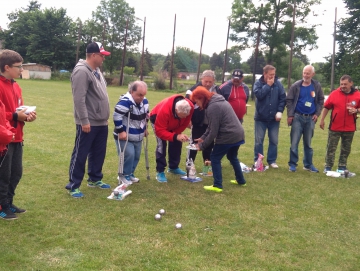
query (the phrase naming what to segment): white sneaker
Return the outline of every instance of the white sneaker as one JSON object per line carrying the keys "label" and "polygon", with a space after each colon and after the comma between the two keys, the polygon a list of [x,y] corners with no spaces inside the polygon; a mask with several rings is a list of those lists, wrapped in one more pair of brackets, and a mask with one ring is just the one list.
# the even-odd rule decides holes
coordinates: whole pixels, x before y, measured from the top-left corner
{"label": "white sneaker", "polygon": [[133,173],[129,175],[130,179],[132,183],[136,183],[140,182],[139,178],[136,178]]}
{"label": "white sneaker", "polygon": [[130,179],[130,178],[128,179],[124,176],[122,175],[120,178],[118,175],[117,179],[119,182],[119,184],[122,183],[128,186],[132,184],[133,183]]}
{"label": "white sneaker", "polygon": [[279,166],[275,163],[273,163],[269,165],[273,168],[279,168]]}

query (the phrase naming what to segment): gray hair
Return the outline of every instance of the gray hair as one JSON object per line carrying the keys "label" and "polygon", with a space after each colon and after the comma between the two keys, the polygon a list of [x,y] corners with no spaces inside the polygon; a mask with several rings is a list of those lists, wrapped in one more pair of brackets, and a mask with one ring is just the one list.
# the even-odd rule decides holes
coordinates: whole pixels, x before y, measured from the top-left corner
{"label": "gray hair", "polygon": [[190,114],[191,107],[187,100],[183,99],[181,100],[177,102],[176,101],[175,108],[178,113],[182,113],[188,115]]}
{"label": "gray hair", "polygon": [[216,78],[215,75],[214,71],[210,70],[204,70],[201,76],[201,78],[208,77],[212,77],[214,79]]}
{"label": "gray hair", "polygon": [[311,68],[312,73],[315,73],[315,68],[311,65],[307,65],[303,68],[303,72],[306,68]]}
{"label": "gray hair", "polygon": [[129,85],[129,92],[131,93],[133,91],[137,91],[138,87],[142,87],[141,86],[145,88],[146,91],[147,89],[147,84],[145,82],[138,80],[136,81],[135,81],[130,84]]}

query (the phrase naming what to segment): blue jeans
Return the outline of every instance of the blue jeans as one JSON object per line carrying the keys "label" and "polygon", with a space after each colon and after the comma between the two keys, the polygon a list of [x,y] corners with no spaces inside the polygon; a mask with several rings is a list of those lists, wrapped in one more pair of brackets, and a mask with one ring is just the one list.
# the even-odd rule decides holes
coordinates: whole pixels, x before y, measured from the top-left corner
{"label": "blue jeans", "polygon": [[[125,151],[124,148],[126,141],[122,140],[119,141],[120,142],[121,150],[124,151],[124,161],[123,174],[126,176],[132,174],[135,170],[138,164],[140,158],[142,146],[142,141],[128,141]],[[118,141],[116,138],[115,143],[118,156],[120,152],[120,150],[118,145]]]}
{"label": "blue jeans", "polygon": [[245,184],[246,182],[243,175],[241,168],[240,163],[237,157],[240,145],[236,145],[236,146],[228,144],[215,144],[210,156],[212,169],[213,173],[214,183],[214,187],[222,188],[222,175],[221,160],[226,153],[227,158],[230,162],[234,170],[236,179],[239,184]]}
{"label": "blue jeans", "polygon": [[263,144],[265,136],[266,130],[267,129],[268,129],[268,133],[269,143],[267,155],[267,163],[270,164],[275,163],[277,159],[277,150],[278,140],[279,128],[280,122],[273,120],[275,121],[262,122],[264,121],[256,121],[255,119],[255,137],[254,156],[254,160],[255,162],[258,158],[258,153],[259,153],[265,156],[263,150]]}
{"label": "blue jeans", "polygon": [[312,116],[305,116],[295,113],[292,123],[291,127],[290,138],[291,147],[290,148],[290,161],[288,162],[289,166],[296,166],[299,159],[298,154],[298,147],[301,137],[303,137],[304,156],[303,161],[304,167],[310,168],[312,164],[313,150],[311,146],[311,141],[314,133],[315,123],[312,119]]}

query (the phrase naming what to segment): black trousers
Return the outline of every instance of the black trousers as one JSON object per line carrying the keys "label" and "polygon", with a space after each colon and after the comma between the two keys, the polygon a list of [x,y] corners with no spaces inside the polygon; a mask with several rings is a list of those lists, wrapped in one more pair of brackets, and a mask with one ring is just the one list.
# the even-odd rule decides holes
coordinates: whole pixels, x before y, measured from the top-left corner
{"label": "black trousers", "polygon": [[[193,126],[192,129],[191,135],[192,139],[192,143],[197,143],[193,140],[200,138],[205,132],[208,126],[206,125],[202,125],[204,126]],[[207,148],[202,151],[203,162],[205,162],[205,160],[209,160],[210,162],[210,155],[214,146],[214,142],[213,141]],[[195,150],[189,150],[187,155],[189,160],[191,158],[194,162],[197,154],[197,151]]]}
{"label": "black trousers", "polygon": [[[177,169],[179,166],[181,158],[182,144],[182,142],[176,140],[172,142],[170,141],[163,140],[160,138],[156,136],[155,127],[153,123],[151,123],[156,138],[157,144],[155,153],[156,157],[156,171],[159,172],[164,172],[167,165],[166,158],[166,152],[168,151],[168,160],[169,168],[172,169]],[[167,151],[167,142],[169,143],[168,149]]]}
{"label": "black trousers", "polygon": [[23,169],[22,165],[23,147],[23,142],[17,143],[10,143],[8,146],[8,150],[6,154],[0,158],[0,205],[6,204],[8,203],[12,203],[16,188],[22,176]]}

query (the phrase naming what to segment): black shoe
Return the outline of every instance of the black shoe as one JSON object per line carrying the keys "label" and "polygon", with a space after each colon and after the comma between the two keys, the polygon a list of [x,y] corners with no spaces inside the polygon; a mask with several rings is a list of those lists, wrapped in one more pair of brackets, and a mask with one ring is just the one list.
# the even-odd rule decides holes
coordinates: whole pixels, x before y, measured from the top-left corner
{"label": "black shoe", "polygon": [[14,213],[25,213],[26,211],[27,210],[19,208],[13,204],[10,205],[10,210]]}
{"label": "black shoe", "polygon": [[0,207],[1,207],[0,212],[0,217],[6,220],[12,220],[17,219],[17,216],[10,210],[9,205],[6,206],[2,205]]}

